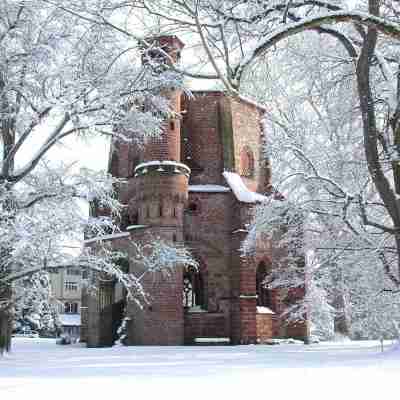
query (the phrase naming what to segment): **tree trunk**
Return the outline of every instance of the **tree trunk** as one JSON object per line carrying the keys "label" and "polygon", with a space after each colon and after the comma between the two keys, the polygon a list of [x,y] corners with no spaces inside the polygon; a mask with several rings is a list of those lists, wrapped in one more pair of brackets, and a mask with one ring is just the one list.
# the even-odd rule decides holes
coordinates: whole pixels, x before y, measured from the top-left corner
{"label": "tree trunk", "polygon": [[345,295],[339,292],[335,294],[332,304],[335,309],[336,313],[334,319],[334,330],[335,334],[339,334],[346,337],[350,337],[350,323],[348,315],[348,311],[347,309]]}
{"label": "tree trunk", "polygon": [[11,291],[8,285],[7,287],[0,287],[0,302],[5,305],[0,307],[0,354],[10,351],[11,347],[12,321],[11,314],[11,309],[10,304],[8,300],[11,300]]}
{"label": "tree trunk", "polygon": [[[364,148],[369,172],[377,192],[392,220],[395,231],[391,233],[394,237],[397,253],[397,276],[392,273],[390,266],[385,260],[384,253],[382,257],[384,264],[385,271],[394,284],[399,284],[400,274],[400,241],[398,237],[398,232],[400,225],[400,209],[397,198],[395,194],[400,188],[400,170],[397,162],[392,164],[392,169],[395,186],[392,185],[385,172],[385,168],[380,159],[380,153],[378,141],[378,132],[375,105],[370,79],[370,70],[377,42],[378,34],[376,27],[370,26],[365,37],[356,70],[358,94],[362,116],[363,124]],[[377,0],[369,0],[369,13],[379,17],[379,8],[380,2]],[[393,132],[394,144],[396,148],[400,148],[400,133],[395,128]]]}

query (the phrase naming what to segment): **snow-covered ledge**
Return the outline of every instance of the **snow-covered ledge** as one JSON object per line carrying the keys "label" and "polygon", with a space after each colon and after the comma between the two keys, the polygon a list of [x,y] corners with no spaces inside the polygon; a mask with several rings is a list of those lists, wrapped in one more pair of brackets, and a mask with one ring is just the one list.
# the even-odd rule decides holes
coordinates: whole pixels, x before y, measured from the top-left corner
{"label": "snow-covered ledge", "polygon": [[149,227],[146,225],[130,225],[126,227],[126,231],[129,231],[139,229],[143,229]]}
{"label": "snow-covered ledge", "polygon": [[205,344],[209,343],[222,344],[229,344],[230,342],[230,338],[228,337],[217,337],[219,338],[211,337],[198,337],[194,339],[194,342],[198,344]]}
{"label": "snow-covered ledge", "polygon": [[190,193],[191,192],[196,192],[215,193],[222,193],[229,192],[232,190],[228,187],[220,185],[208,184],[204,184],[202,185],[189,185],[188,189]]}
{"label": "snow-covered ledge", "polygon": [[173,161],[160,161],[154,160],[156,161],[150,161],[141,163],[135,167],[134,172],[135,177],[147,174],[151,171],[155,171],[161,173],[168,173],[183,174],[189,177],[191,171],[189,167],[185,164]]}
{"label": "snow-covered ledge", "polygon": [[83,242],[84,244],[88,244],[96,242],[99,242],[107,240],[111,240],[121,238],[128,237],[131,235],[127,232],[121,232],[123,233],[118,233],[100,236],[98,236],[94,238],[88,239]]}
{"label": "snow-covered ledge", "polygon": [[275,315],[275,312],[268,308],[269,307],[261,306],[257,306],[257,313],[260,314],[266,314]]}
{"label": "snow-covered ledge", "polygon": [[258,295],[242,294],[240,294],[239,298],[242,299],[257,299],[258,297]]}
{"label": "snow-covered ledge", "polygon": [[207,310],[202,309],[201,306],[193,306],[186,309],[187,314],[188,313],[207,313]]}

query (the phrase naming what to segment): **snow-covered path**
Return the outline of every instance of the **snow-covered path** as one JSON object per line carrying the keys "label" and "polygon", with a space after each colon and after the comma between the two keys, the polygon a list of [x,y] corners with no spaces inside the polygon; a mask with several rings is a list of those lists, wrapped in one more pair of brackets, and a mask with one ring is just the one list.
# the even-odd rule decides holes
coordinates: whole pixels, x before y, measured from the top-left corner
{"label": "snow-covered path", "polygon": [[377,342],[357,342],[341,344],[258,346],[212,347],[119,347],[99,349],[86,349],[79,345],[67,346],[56,346],[53,340],[41,339],[15,339],[13,354],[0,358],[0,399],[74,399],[113,400],[117,397],[155,399],[218,399],[269,398],[276,396],[281,400],[297,399],[344,399],[381,399],[387,395],[394,399],[400,397],[400,349],[381,353]]}

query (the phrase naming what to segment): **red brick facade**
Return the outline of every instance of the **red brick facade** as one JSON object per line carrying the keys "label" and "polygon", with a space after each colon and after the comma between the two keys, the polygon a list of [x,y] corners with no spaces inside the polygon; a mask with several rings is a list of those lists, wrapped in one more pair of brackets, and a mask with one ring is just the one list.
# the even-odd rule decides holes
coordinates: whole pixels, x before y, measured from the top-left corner
{"label": "red brick facade", "polygon": [[[241,202],[233,193],[223,175],[224,170],[243,174],[242,179],[249,190],[265,193],[270,185],[270,166],[262,160],[263,133],[260,122],[263,115],[263,109],[244,101],[234,100],[218,91],[194,93],[195,98],[189,99],[176,92],[169,94],[177,113],[182,113],[182,120],[176,119],[165,124],[165,134],[158,140],[146,144],[144,150],[131,145],[115,142],[112,147],[109,170],[113,175],[127,178],[127,184],[119,190],[120,199],[129,206],[127,214],[123,218],[129,234],[123,240],[115,241],[114,248],[127,248],[128,240],[146,242],[158,237],[187,246],[200,263],[199,274],[196,283],[189,281],[183,265],[167,278],[161,276],[149,276],[143,285],[152,300],[141,308],[129,301],[126,308],[128,323],[128,344],[169,345],[191,344],[198,338],[229,338],[232,345],[262,342],[271,337],[288,333],[297,337],[307,337],[307,326],[288,329],[282,327],[277,314],[257,312],[257,295],[256,274],[259,263],[264,260],[271,265],[273,244],[266,241],[260,245],[255,256],[246,260],[242,257],[239,249],[245,236],[244,229],[249,220],[253,204]],[[111,329],[106,315],[102,326],[97,299],[89,303],[87,335],[88,345],[102,345],[100,330]],[[244,150],[251,159],[252,173],[243,173]],[[271,308],[279,312],[279,293],[275,290],[271,295]],[[137,273],[136,266],[130,265],[131,271]],[[151,161],[161,163],[139,164]]]}

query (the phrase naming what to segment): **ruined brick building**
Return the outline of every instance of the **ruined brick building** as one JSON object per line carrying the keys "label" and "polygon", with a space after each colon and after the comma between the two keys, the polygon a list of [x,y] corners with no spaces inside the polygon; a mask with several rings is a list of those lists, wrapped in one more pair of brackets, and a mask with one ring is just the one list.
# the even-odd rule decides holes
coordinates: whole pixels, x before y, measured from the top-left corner
{"label": "ruined brick building", "polygon": [[[261,342],[272,337],[307,337],[307,325],[283,325],[279,318],[283,305],[280,290],[267,290],[262,283],[271,271],[274,255],[279,256],[280,251],[270,241],[259,241],[255,255],[248,259],[241,257],[240,247],[245,235],[244,225],[249,222],[251,207],[267,198],[261,194],[271,192],[270,170],[261,153],[264,132],[261,126],[262,108],[247,101],[234,99],[219,91],[194,91],[194,98],[186,98],[179,90],[168,94],[179,118],[169,120],[163,136],[146,144],[143,148],[115,141],[111,147],[109,170],[114,176],[126,178],[127,183],[119,192],[120,200],[129,207],[121,220],[121,233],[107,238],[116,249],[127,249],[129,241],[148,242],[157,237],[187,246],[199,263],[198,271],[184,266],[177,268],[169,278],[149,276],[143,285],[151,296],[151,303],[141,308],[131,301],[126,302],[123,290],[113,281],[100,282],[98,295],[85,297],[82,333],[89,346],[111,345],[115,337],[115,331],[121,317],[121,310],[126,306],[128,344],[157,345],[193,344],[201,338],[220,338],[234,344]],[[175,36],[156,38],[164,50],[177,60],[184,45]]]}

